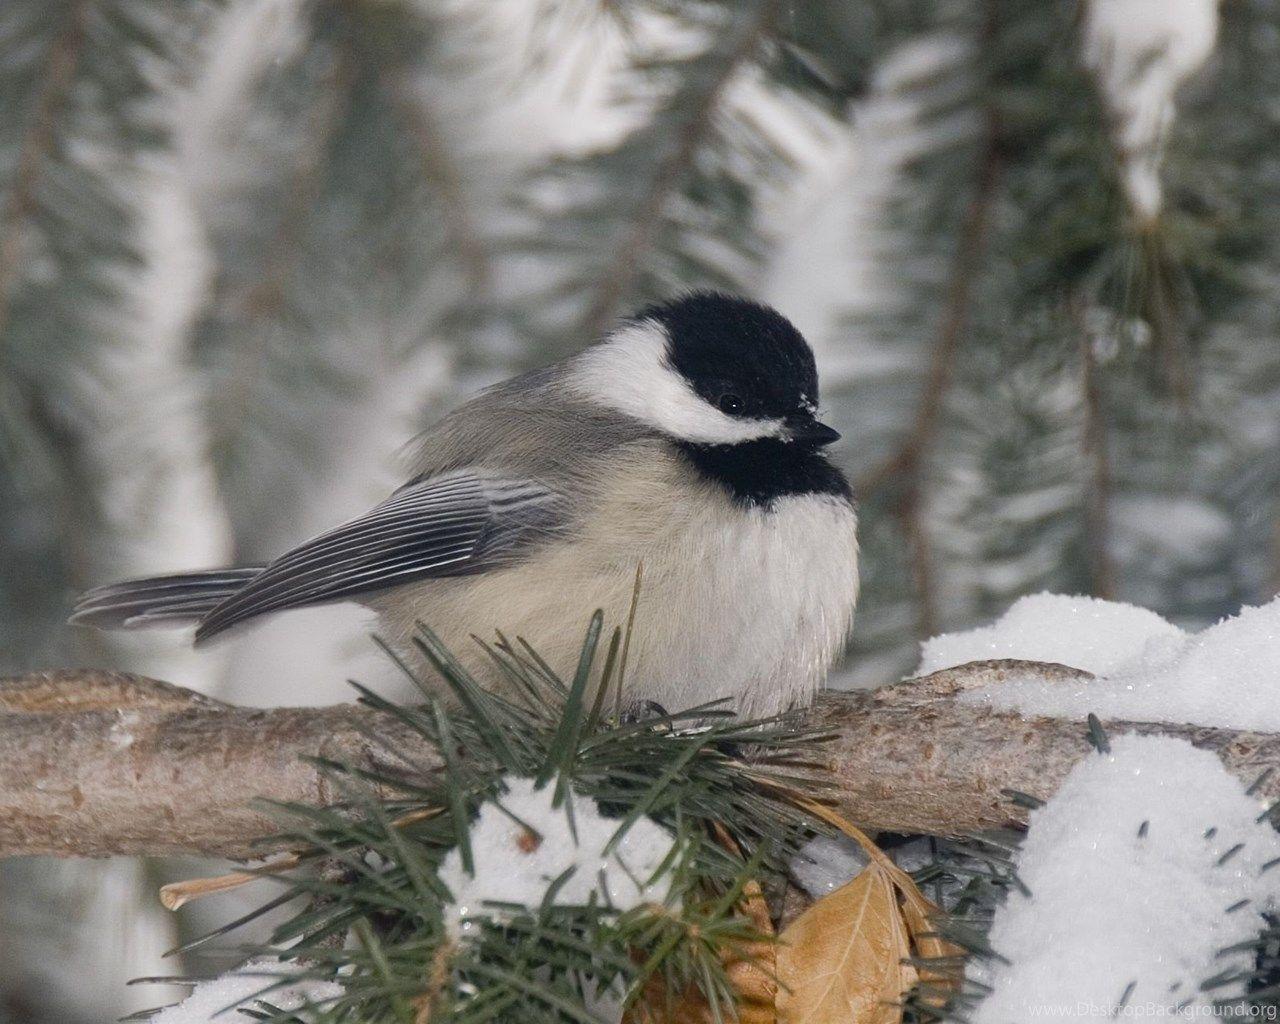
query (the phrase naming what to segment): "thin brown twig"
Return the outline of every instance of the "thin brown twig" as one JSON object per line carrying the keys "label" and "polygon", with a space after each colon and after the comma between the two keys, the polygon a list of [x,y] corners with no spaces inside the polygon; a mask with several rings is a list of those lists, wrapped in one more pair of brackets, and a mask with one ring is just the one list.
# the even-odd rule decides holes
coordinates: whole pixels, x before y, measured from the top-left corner
{"label": "thin brown twig", "polygon": [[55,143],[57,120],[69,94],[83,49],[85,34],[86,0],[82,0],[68,11],[65,25],[50,46],[43,82],[36,97],[28,127],[20,145],[13,181],[4,210],[0,215],[0,336],[5,332],[11,309],[12,294],[17,278],[22,256],[23,224],[33,213],[36,205],[36,191],[42,168]]}
{"label": "thin brown twig", "polygon": [[449,977],[449,971],[453,957],[454,947],[452,941],[444,941],[436,950],[432,958],[424,992],[413,1000],[416,1011],[413,1024],[429,1024],[435,1007]]}
{"label": "thin brown twig", "polygon": [[[921,638],[935,634],[938,621],[931,544],[923,519],[925,459],[937,433],[947,395],[952,384],[959,346],[969,326],[974,287],[982,265],[992,211],[1002,174],[1001,125],[998,111],[989,101],[984,112],[983,136],[972,193],[960,226],[938,333],[930,357],[925,381],[910,428],[896,451],[857,480],[854,490],[863,502],[891,483],[901,486],[894,508],[907,542],[918,603],[917,633]],[[995,5],[989,2],[983,30],[984,43],[992,42],[998,27]]]}
{"label": "thin brown twig", "polygon": [[[159,891],[159,900],[167,910],[176,911],[190,901],[237,888],[260,879],[277,877],[283,872],[297,868],[303,861],[297,853],[287,853],[260,866],[230,873],[187,879],[163,885]],[[424,808],[400,816],[392,821],[392,827],[399,828],[435,817],[443,812],[443,808]]]}
{"label": "thin brown twig", "polygon": [[239,888],[251,882],[276,876],[281,872],[297,867],[301,861],[297,854],[286,854],[271,861],[262,867],[207,877],[186,879],[161,886],[159,892],[159,900],[166,910],[175,911],[193,900]]}
{"label": "thin brown twig", "polygon": [[386,93],[395,99],[417,145],[424,177],[433,186],[440,203],[441,214],[449,246],[462,268],[471,302],[481,301],[488,295],[493,277],[489,255],[471,209],[463,176],[449,151],[442,125],[428,102],[420,96],[412,94],[404,82],[386,82],[382,73]]}
{"label": "thin brown twig", "polygon": [[1082,399],[1084,418],[1081,441],[1083,453],[1089,468],[1084,507],[1085,545],[1093,596],[1105,598],[1113,597],[1115,573],[1110,551],[1110,509],[1112,486],[1104,409],[1098,377],[1097,358],[1078,297],[1070,303],[1071,315],[1079,341]]}
{"label": "thin brown twig", "polygon": [[[355,71],[349,40],[342,40],[331,73],[326,80],[324,92],[313,108],[311,120],[314,127],[305,152],[296,169],[275,230],[263,250],[261,270],[248,283],[230,290],[220,281],[214,290],[222,293],[219,303],[237,321],[251,321],[272,316],[284,306],[289,274],[303,248],[303,233],[321,192],[333,139],[348,108]],[[260,378],[269,346],[261,339],[235,346],[228,379],[216,402],[215,432],[225,423],[235,432]]]}
{"label": "thin brown twig", "polygon": [[677,132],[672,147],[658,164],[643,196],[633,210],[628,229],[600,273],[597,287],[580,324],[580,337],[591,339],[601,334],[617,314],[619,307],[634,287],[644,256],[653,246],[658,236],[664,207],[672,195],[684,185],[701,146],[712,129],[725,90],[743,63],[750,59],[774,24],[782,8],[781,0],[759,0],[752,15],[744,20],[723,52],[723,59],[713,76],[709,77]]}
{"label": "thin brown twig", "polygon": [[245,316],[260,317],[276,313],[283,304],[289,272],[303,248],[302,237],[311,214],[322,191],[333,139],[349,108],[356,70],[349,40],[341,40],[331,72],[326,79],[323,95],[315,104],[310,120],[313,126],[309,142],[293,176],[277,226],[265,249],[263,267],[251,286],[231,298],[231,304]]}
{"label": "thin brown twig", "polygon": [[945,400],[952,383],[958,350],[969,324],[973,289],[981,266],[991,214],[1001,174],[998,129],[994,112],[990,113],[973,193],[963,218],[952,266],[942,320],[930,358],[928,371],[911,427],[896,452],[858,479],[855,490],[863,502],[892,482],[903,488],[895,509],[911,550],[912,568],[920,604],[917,632],[922,636],[933,635],[937,620],[930,546],[922,518],[924,461],[937,432]]}
{"label": "thin brown twig", "polygon": [[1142,291],[1142,314],[1150,326],[1162,373],[1180,412],[1190,413],[1193,394],[1192,372],[1189,363],[1187,333],[1175,275],[1177,270],[1166,254],[1159,219],[1144,221],[1137,226],[1137,242],[1142,254],[1142,266],[1145,279]]}

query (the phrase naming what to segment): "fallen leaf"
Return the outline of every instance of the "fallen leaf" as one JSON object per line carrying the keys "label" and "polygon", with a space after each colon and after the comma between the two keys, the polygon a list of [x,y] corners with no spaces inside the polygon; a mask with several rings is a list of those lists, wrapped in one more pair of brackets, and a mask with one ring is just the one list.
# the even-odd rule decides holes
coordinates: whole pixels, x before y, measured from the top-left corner
{"label": "fallen leaf", "polygon": [[[963,977],[958,961],[965,951],[937,935],[934,920],[941,913],[909,876],[861,830],[836,812],[794,790],[778,786],[798,805],[853,838],[866,852],[871,863],[856,879],[809,907],[783,932],[778,944],[761,943],[735,954],[727,950],[723,960],[738,997],[740,1024],[901,1024],[903,997],[920,982],[926,1002],[941,1007]],[[709,1024],[713,1016],[696,990],[684,993],[662,1014],[654,1010],[663,1000],[655,988],[652,998],[626,1014],[624,1024]],[[763,934],[771,934],[768,909],[757,885],[747,888],[741,908]],[[913,967],[910,960],[955,959],[956,965]],[[717,833],[726,845],[731,842],[721,828]]]}
{"label": "fallen leaf", "polygon": [[896,1024],[901,1018],[901,998],[916,980],[915,971],[902,961],[910,955],[908,933],[899,907],[894,877],[875,860],[851,882],[818,901],[793,922],[781,937],[777,957],[778,994],[776,1004],[779,1024]]}
{"label": "fallen leaf", "polygon": [[[745,885],[738,909],[750,922],[755,931],[765,938],[760,941],[721,950],[720,957],[730,984],[736,995],[737,1024],[777,1024],[776,942],[769,909],[759,883],[753,880]],[[661,981],[655,976],[647,987],[647,996],[623,1016],[623,1024],[714,1024],[715,1017],[702,993],[694,985],[668,1005],[661,989]],[[722,825],[714,823],[713,828],[719,843],[736,855],[740,849]]]}
{"label": "fallen leaf", "polygon": [[[774,958],[777,950],[767,906],[758,883],[752,882],[746,886],[739,909],[767,939],[721,950],[720,956],[727,977],[736,996],[736,1024],[776,1024],[778,1018],[775,1006],[777,987]],[[716,1016],[699,988],[693,984],[673,999],[664,989],[661,976],[655,975],[646,984],[644,997],[624,1013],[621,1024],[715,1024]]]}
{"label": "fallen leaf", "polygon": [[772,939],[774,934],[768,907],[758,883],[752,881],[745,887],[742,908],[757,932],[769,938],[749,944],[739,950],[726,950],[724,956],[726,973],[734,990],[738,995],[738,1019],[741,1024],[773,1024],[777,1021],[776,998],[778,989],[776,973],[777,944]]}
{"label": "fallen leaf", "polygon": [[[792,798],[804,809],[832,825],[857,842],[867,854],[873,864],[885,871],[902,898],[902,915],[916,959],[947,959],[956,961],[956,965],[936,968],[920,967],[920,979],[933,990],[956,991],[964,975],[958,959],[965,955],[964,949],[944,939],[937,934],[934,920],[941,915],[940,909],[924,896],[910,875],[897,866],[863,831],[833,810],[798,793],[793,793]],[[939,993],[930,1001],[940,1005],[946,999]]]}
{"label": "fallen leaf", "polygon": [[[771,915],[759,883],[752,879],[744,888],[739,910],[749,919],[754,931],[764,938],[739,949],[723,950],[722,957],[730,983],[738,996],[738,1011],[740,1024],[776,1024],[776,956],[777,948]],[[718,821],[713,827],[718,840],[731,853],[741,855],[737,844]]]}
{"label": "fallen leaf", "polygon": [[902,911],[915,956],[919,960],[947,960],[938,966],[918,965],[918,970],[926,1001],[935,1007],[941,1007],[945,1001],[946,994],[957,991],[963,978],[963,965],[964,949],[938,935],[935,920],[940,913],[936,905],[923,896],[912,882],[910,891],[902,890]]}

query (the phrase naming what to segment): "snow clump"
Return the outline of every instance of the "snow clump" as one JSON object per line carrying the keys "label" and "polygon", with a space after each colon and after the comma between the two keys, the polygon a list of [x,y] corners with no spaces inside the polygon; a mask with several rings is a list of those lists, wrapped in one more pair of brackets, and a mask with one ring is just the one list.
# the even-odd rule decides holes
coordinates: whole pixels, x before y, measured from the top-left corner
{"label": "snow clump", "polygon": [[539,789],[533,779],[510,777],[505,780],[506,791],[500,799],[483,804],[469,834],[475,874],[465,871],[460,848],[449,851],[438,872],[454,899],[445,909],[445,925],[455,938],[477,927],[476,917],[500,917],[512,911],[490,904],[511,904],[534,909],[542,903],[550,884],[572,869],[572,873],[556,893],[556,904],[587,905],[594,896],[597,903],[625,911],[646,902],[663,903],[669,893],[671,872],[657,873],[671,855],[675,839],[651,819],[643,817],[633,822],[611,852],[605,850],[623,821],[603,816],[594,801],[567,794],[561,807],[553,807],[554,781]]}
{"label": "snow clump", "polygon": [[1267,822],[1257,822],[1260,806],[1212,753],[1175,738],[1125,735],[1114,739],[1111,754],[1091,755],[1075,767],[1055,796],[1030,815],[1030,828],[1017,859],[1017,872],[1030,894],[1012,892],[996,914],[988,941],[1009,963],[988,960],[970,964],[969,977],[992,988],[972,1017],[973,1024],[1005,1024],[1038,1018],[1157,1017],[1204,1014],[1214,1001],[1243,996],[1243,982],[1235,981],[1200,991],[1202,981],[1251,973],[1253,950],[1221,951],[1256,938],[1280,888],[1280,870],[1266,870],[1280,855],[1280,837]]}

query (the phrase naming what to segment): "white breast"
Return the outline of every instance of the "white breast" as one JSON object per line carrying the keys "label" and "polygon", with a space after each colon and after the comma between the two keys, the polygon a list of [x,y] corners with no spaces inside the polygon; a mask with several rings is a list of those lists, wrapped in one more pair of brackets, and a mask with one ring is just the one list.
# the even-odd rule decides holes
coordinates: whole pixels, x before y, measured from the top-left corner
{"label": "white breast", "polygon": [[649,632],[636,631],[642,650],[635,682],[653,690],[655,700],[671,710],[725,697],[733,697],[733,706],[748,716],[770,715],[810,700],[843,646],[851,628],[858,587],[855,515],[847,503],[827,495],[781,498],[771,510],[708,510],[704,523],[673,539],[669,565],[672,577],[643,592],[640,615]]}
{"label": "white breast", "polygon": [[849,635],[858,590],[855,515],[848,503],[836,497],[810,495],[781,498],[770,509],[738,507],[718,486],[698,480],[676,459],[653,458],[651,451],[605,486],[588,525],[570,543],[550,545],[521,565],[472,577],[429,581],[392,592],[372,603],[381,612],[388,639],[405,649],[416,619],[431,625],[463,663],[490,684],[502,682],[470,636],[492,637],[495,630],[524,637],[566,678],[575,666],[588,620],[597,607],[605,611],[607,631],[626,622],[638,563],[643,565],[643,581],[629,657],[624,700],[651,699],[673,712],[727,696],[742,715],[769,715],[810,699]]}

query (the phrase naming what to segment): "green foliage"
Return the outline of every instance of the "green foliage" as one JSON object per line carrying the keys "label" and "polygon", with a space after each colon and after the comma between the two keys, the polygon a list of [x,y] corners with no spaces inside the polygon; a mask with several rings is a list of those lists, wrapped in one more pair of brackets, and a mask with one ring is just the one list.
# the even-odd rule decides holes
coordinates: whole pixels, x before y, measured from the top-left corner
{"label": "green foliage", "polygon": [[[0,8],[0,90],[6,111],[0,127],[0,516],[0,558],[7,567],[0,593],[0,669],[66,648],[56,630],[65,591],[77,583],[87,538],[100,520],[93,469],[82,453],[84,435],[92,430],[93,411],[87,394],[113,337],[122,279],[138,265],[130,189],[118,172],[166,143],[166,133],[150,103],[157,82],[183,51],[173,34],[174,13],[140,0],[33,2],[14,0]],[[197,22],[206,8],[192,3],[186,17]]]}
{"label": "green foliage", "polygon": [[[0,669],[119,656],[73,648],[61,623],[69,599],[129,531],[158,538],[143,571],[164,568],[184,524],[118,523],[109,484],[127,473],[158,474],[175,379],[197,397],[195,438],[175,458],[206,449],[243,558],[265,556],[333,490],[368,485],[339,460],[394,389],[417,382],[424,353],[460,370],[455,394],[578,347],[638,303],[696,285],[757,291],[779,249],[762,210],[796,190],[805,149],[896,144],[861,133],[868,103],[906,103],[901,132],[918,136],[860,248],[875,247],[886,293],[858,296],[824,346],[855,372],[824,396],[848,441],[837,453],[861,490],[862,593],[850,665],[877,684],[911,668],[920,636],[989,619],[1019,595],[1041,589],[1114,595],[1194,624],[1272,596],[1280,579],[1277,292],[1280,287],[1280,2],[1225,2],[1214,57],[1181,91],[1161,170],[1165,201],[1154,220],[1136,218],[1123,192],[1110,115],[1081,56],[1082,0],[880,0],[806,3],[625,0],[542,5],[523,42],[485,23],[492,3],[280,3],[276,21],[236,22],[255,6],[123,0],[4,0],[0,8],[0,560]],[[142,246],[139,181],[156,162],[173,164],[194,212],[210,279],[160,381],[125,381],[109,357],[136,345],[130,277],[174,254]],[[546,767],[533,755],[560,743],[553,773],[589,794],[616,787],[630,751],[655,757],[688,740],[597,721],[571,742],[519,704],[484,706],[527,738],[521,770]],[[527,93],[571,94],[578,77],[551,73],[562,60],[590,65],[621,38],[605,87],[621,127],[570,146],[510,141],[502,115]],[[671,801],[738,820],[746,847],[768,799],[722,780],[704,794],[676,778]],[[117,436],[105,437],[96,404],[125,384],[145,398]],[[699,769],[732,762],[725,732],[694,757]],[[410,831],[430,851],[447,847],[445,819]],[[441,720],[487,751],[471,710]],[[694,859],[697,884],[728,892],[732,881]],[[372,923],[365,967],[393,953]],[[832,185],[833,195],[861,190],[861,163]],[[465,817],[494,783],[491,774],[455,810]],[[407,414],[377,451],[388,450],[412,430]],[[422,406],[437,380],[403,401]],[[812,268],[842,283],[845,266]],[[357,785],[352,808],[373,815]],[[239,23],[253,39],[220,35]],[[386,853],[400,831],[381,828]]]}
{"label": "green foliage", "polygon": [[874,347],[875,363],[837,397],[837,417],[860,441],[864,535],[877,562],[865,580],[856,657],[894,657],[909,670],[913,653],[902,645],[904,624],[920,635],[990,619],[1019,595],[1043,589],[1115,596],[1191,622],[1206,622],[1274,591],[1274,444],[1256,445],[1263,405],[1273,399],[1280,352],[1274,344],[1275,219],[1280,176],[1268,141],[1275,133],[1276,6],[1266,1],[1225,7],[1217,57],[1184,89],[1166,148],[1163,207],[1153,220],[1136,216],[1121,186],[1112,115],[1081,55],[1081,3],[937,5],[919,41],[932,40],[932,56],[879,90],[913,105],[924,144],[907,162],[887,214],[888,295],[848,324]]}
{"label": "green foliage", "polygon": [[[324,810],[297,804],[278,807],[290,840],[323,868],[285,877],[285,899],[304,908],[275,930],[269,951],[296,963],[307,977],[341,978],[344,994],[317,1017],[321,1021],[411,1021],[429,999],[433,1021],[595,1021],[592,1005],[603,999],[639,998],[652,977],[667,994],[697,986],[722,1019],[732,1019],[732,995],[719,953],[760,939],[747,919],[735,912],[747,880],[779,878],[800,841],[815,827],[774,787],[795,784],[816,739],[785,719],[743,723],[710,707],[636,722],[621,721],[608,706],[617,691],[620,635],[615,633],[602,667],[596,668],[600,615],[588,634],[578,672],[570,683],[558,679],[529,648],[505,643],[489,651],[511,683],[510,698],[483,691],[425,630],[416,642],[453,691],[457,708],[447,709],[423,686],[429,706],[400,707],[360,687],[361,701],[399,719],[443,756],[445,771],[437,771],[372,735],[374,768],[322,761],[321,765],[341,800]],[[512,908],[455,938],[446,929],[441,910],[450,897],[436,870],[455,846],[469,863],[468,828],[481,803],[502,799],[504,778],[535,778],[559,792],[590,799],[619,820],[617,839],[642,815],[660,823],[676,840],[664,874],[672,882],[666,900],[621,911],[603,903],[563,905],[554,898],[565,877],[552,882],[540,907]],[[291,1015],[263,1009],[264,1020],[292,1020]],[[717,839],[712,826],[722,827],[733,842]]]}
{"label": "green foliage", "polygon": [[519,296],[519,307],[501,311],[553,353],[572,351],[595,338],[629,310],[695,285],[749,291],[769,250],[757,217],[760,198],[784,187],[797,168],[788,139],[778,134],[740,92],[754,87],[813,131],[827,119],[813,98],[831,93],[828,84],[798,75],[780,43],[786,39],[785,5],[773,0],[736,4],[700,0],[694,3],[623,6],[619,12],[632,52],[632,66],[622,82],[617,105],[650,111],[633,127],[582,157],[561,159],[539,170],[530,183],[522,228],[504,241],[510,249],[542,260],[545,282]]}
{"label": "green foliage", "polygon": [[232,179],[203,197],[215,256],[223,270],[193,339],[194,356],[206,374],[213,457],[240,531],[248,537],[268,534],[283,505],[305,500],[311,470],[329,457],[316,430],[316,408],[361,400],[378,382],[373,370],[395,377],[412,367],[412,359],[442,331],[457,328],[466,240],[450,236],[448,202],[455,201],[439,178],[450,155],[413,83],[431,61],[434,25],[412,4],[316,4],[300,8],[296,30],[303,39],[286,62],[268,61],[245,84],[245,99],[270,130],[240,137],[241,106],[223,112],[233,123],[218,127],[234,137],[229,153],[209,154],[225,163]]}

